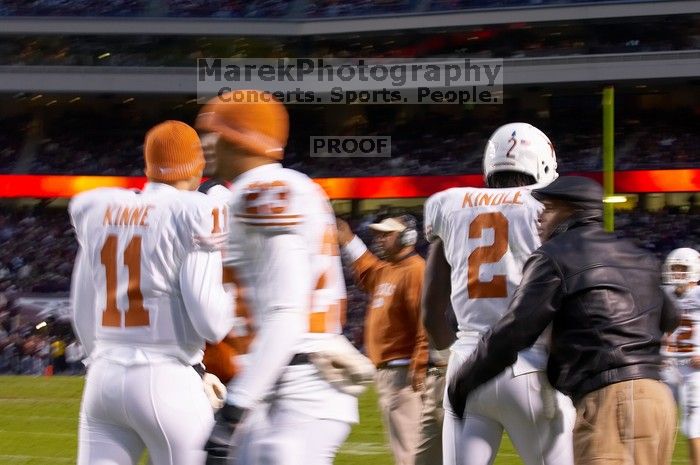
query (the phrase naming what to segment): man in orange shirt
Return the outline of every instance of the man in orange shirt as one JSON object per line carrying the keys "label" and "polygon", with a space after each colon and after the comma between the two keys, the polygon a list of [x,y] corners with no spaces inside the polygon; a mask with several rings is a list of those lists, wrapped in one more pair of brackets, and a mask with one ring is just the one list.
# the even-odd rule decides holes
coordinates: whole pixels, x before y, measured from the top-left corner
{"label": "man in orange shirt", "polygon": [[417,235],[415,219],[407,215],[397,218],[388,218],[369,227],[374,231],[380,254],[380,259],[372,254],[358,237],[354,235],[346,222],[338,219],[338,239],[345,255],[352,263],[355,278],[359,286],[371,296],[365,319],[365,344],[367,355],[377,367],[375,380],[384,423],[389,432],[390,443],[397,465],[414,465],[416,453],[420,437],[421,395],[424,389],[428,362],[428,343],[420,318],[421,295],[425,261],[414,251]]}

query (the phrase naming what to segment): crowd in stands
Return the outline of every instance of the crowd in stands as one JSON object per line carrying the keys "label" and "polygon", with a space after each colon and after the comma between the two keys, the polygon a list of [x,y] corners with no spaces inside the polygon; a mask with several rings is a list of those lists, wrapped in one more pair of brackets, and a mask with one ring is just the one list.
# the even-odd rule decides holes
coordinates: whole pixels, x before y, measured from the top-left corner
{"label": "crowd in stands", "polygon": [[557,5],[573,3],[598,3],[606,1],[604,0],[432,0],[430,3],[430,9],[434,11],[457,10],[468,9],[521,7],[540,6]]}
{"label": "crowd in stands", "polygon": [[96,0],[0,0],[0,16],[120,16],[139,16],[145,14],[148,0],[113,0],[108,2]]}
{"label": "crowd in stands", "polygon": [[31,1],[17,0],[0,0],[0,16],[113,16],[121,17],[126,16],[184,17],[259,18],[279,17],[288,14],[290,0],[254,0],[250,1],[236,0],[113,0],[108,2],[99,0],[35,0]]}
{"label": "crowd in stands", "polygon": [[653,252],[662,260],[671,250],[682,247],[690,247],[700,251],[700,204],[696,204],[687,211],[682,211],[678,208],[672,208],[656,213],[640,211],[616,213],[615,218],[616,229],[621,236],[631,238],[644,248]]}
{"label": "crowd in stands", "polygon": [[8,305],[7,299],[0,293],[0,374],[48,375],[59,374],[69,374],[76,375],[85,373],[85,368],[82,362],[85,356],[84,350],[73,334],[67,321],[60,324],[52,317],[48,318],[48,323],[37,328],[33,320],[22,315],[18,308]]}
{"label": "crowd in stands", "polygon": [[54,173],[89,174],[135,176],[143,176],[142,142],[140,137],[124,138],[115,136],[109,137],[93,137],[91,143],[86,144],[86,136],[64,134],[44,139],[39,146],[36,154],[28,171],[35,174]]}
{"label": "crowd in stands", "polygon": [[45,208],[41,205],[32,209],[9,210],[4,208],[0,209],[0,293],[13,294],[20,292],[49,293],[66,291],[69,285],[74,259],[77,248],[72,230],[67,220],[66,211]]}
{"label": "crowd in stands", "polygon": [[[617,161],[617,165],[620,169],[661,168],[668,166],[697,166],[698,156],[695,140],[695,132],[690,130],[681,130],[671,127],[661,126],[657,130],[640,134],[634,148],[625,154]],[[631,154],[641,154],[636,157]]]}
{"label": "crowd in stands", "polygon": [[[393,175],[447,175],[479,173],[484,142],[499,122],[475,120],[458,112],[436,114],[421,112],[401,120],[389,116],[369,125],[364,117],[356,117],[362,121],[337,127],[326,127],[323,118],[309,117],[294,131],[286,149],[285,165],[314,177],[347,177]],[[105,131],[86,119],[77,119],[64,130],[52,129],[38,139],[31,154],[18,157],[20,148],[26,137],[15,125],[15,135],[0,129],[0,173],[16,173],[141,176],[143,172],[142,152],[143,136],[152,123],[144,121],[124,132]],[[694,143],[695,131],[690,123],[671,124],[660,117],[655,121],[618,122],[616,128],[616,169],[688,168],[697,166],[698,148]],[[600,126],[578,124],[575,128],[553,118],[540,120],[524,117],[550,135],[557,153],[560,172],[598,171],[602,169],[601,138]],[[324,134],[342,136],[391,136],[391,156],[386,158],[337,157],[327,158],[310,155],[309,137]]]}
{"label": "crowd in stands", "polygon": [[358,16],[390,14],[416,12],[416,8],[418,0],[315,0],[309,0],[306,4],[304,10],[304,16],[311,18],[324,17],[330,18],[342,16]]}
{"label": "crowd in stands", "polygon": [[75,352],[79,349],[69,335],[53,335],[35,328],[35,321],[18,316],[20,309],[15,303],[16,298],[25,293],[46,293],[67,292],[77,247],[72,230],[67,220],[66,212],[62,210],[46,209],[41,206],[31,210],[23,209],[18,210],[2,208],[0,212],[0,373],[31,374],[43,374],[50,365],[53,372],[82,373],[79,361],[83,356]]}
{"label": "crowd in stands", "polygon": [[[0,16],[102,16],[211,17],[261,18],[287,17],[291,18],[304,17],[308,18],[375,15],[405,13],[423,13],[427,11],[439,11],[473,9],[515,7],[528,7],[575,3],[598,3],[612,0],[430,0],[426,1],[412,0],[256,0],[248,2],[241,0],[113,0],[109,2],[97,0],[0,0]],[[296,4],[299,8],[292,8],[291,4]]]}
{"label": "crowd in stands", "polygon": [[17,146],[19,142],[15,134],[9,134],[3,131],[4,132],[0,132],[0,169],[11,166],[15,163],[17,155]]}
{"label": "crowd in stands", "polygon": [[211,0],[207,1],[195,0],[168,0],[155,7],[154,13],[175,17],[204,17],[227,18],[272,18],[286,16],[289,12],[290,0]]}
{"label": "crowd in stands", "polygon": [[647,22],[635,22],[624,19],[599,24],[587,21],[541,24],[524,23],[434,30],[423,30],[408,34],[399,31],[376,34],[303,37],[214,37],[132,36],[113,37],[107,36],[12,36],[4,38],[0,46],[0,65],[130,66],[195,66],[197,58],[215,57],[222,58],[271,58],[296,57],[351,58],[355,57],[406,58],[435,57],[510,58],[694,50],[700,48],[700,17],[690,15],[683,17],[660,18]]}

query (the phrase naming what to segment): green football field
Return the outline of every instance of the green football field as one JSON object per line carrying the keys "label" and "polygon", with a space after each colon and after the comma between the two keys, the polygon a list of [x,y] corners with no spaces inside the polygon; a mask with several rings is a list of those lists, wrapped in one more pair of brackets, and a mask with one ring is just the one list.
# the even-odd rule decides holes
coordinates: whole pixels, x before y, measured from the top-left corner
{"label": "green football field", "polygon": [[[83,381],[82,377],[26,377],[0,376],[0,465],[55,465],[75,463],[77,438],[77,418]],[[388,465],[392,463],[385,440],[376,405],[376,395],[370,391],[361,398],[361,424],[357,425],[334,463],[343,465]],[[505,437],[495,465],[522,464],[508,440]],[[674,457],[673,464],[688,464],[686,446],[679,437]]]}

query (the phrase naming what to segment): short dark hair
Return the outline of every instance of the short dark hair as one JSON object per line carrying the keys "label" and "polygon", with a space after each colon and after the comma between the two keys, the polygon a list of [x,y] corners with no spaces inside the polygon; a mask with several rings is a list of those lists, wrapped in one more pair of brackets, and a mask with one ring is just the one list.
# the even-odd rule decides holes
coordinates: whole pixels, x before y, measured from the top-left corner
{"label": "short dark hair", "polygon": [[517,171],[507,171],[498,171],[491,174],[487,177],[486,183],[488,188],[508,188],[526,186],[535,184],[536,180],[532,175]]}

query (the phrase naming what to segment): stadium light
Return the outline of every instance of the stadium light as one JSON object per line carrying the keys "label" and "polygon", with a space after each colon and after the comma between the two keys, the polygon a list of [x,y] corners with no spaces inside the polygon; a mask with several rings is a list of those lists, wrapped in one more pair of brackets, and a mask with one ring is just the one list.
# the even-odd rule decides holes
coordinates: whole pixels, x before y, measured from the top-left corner
{"label": "stadium light", "polygon": [[42,321],[42,322],[36,325],[36,329],[39,330],[47,326],[47,323],[44,321]]}
{"label": "stadium light", "polygon": [[619,195],[614,195],[612,196],[608,196],[603,199],[604,204],[605,203],[613,204],[620,203],[624,203],[628,200],[625,196]]}

